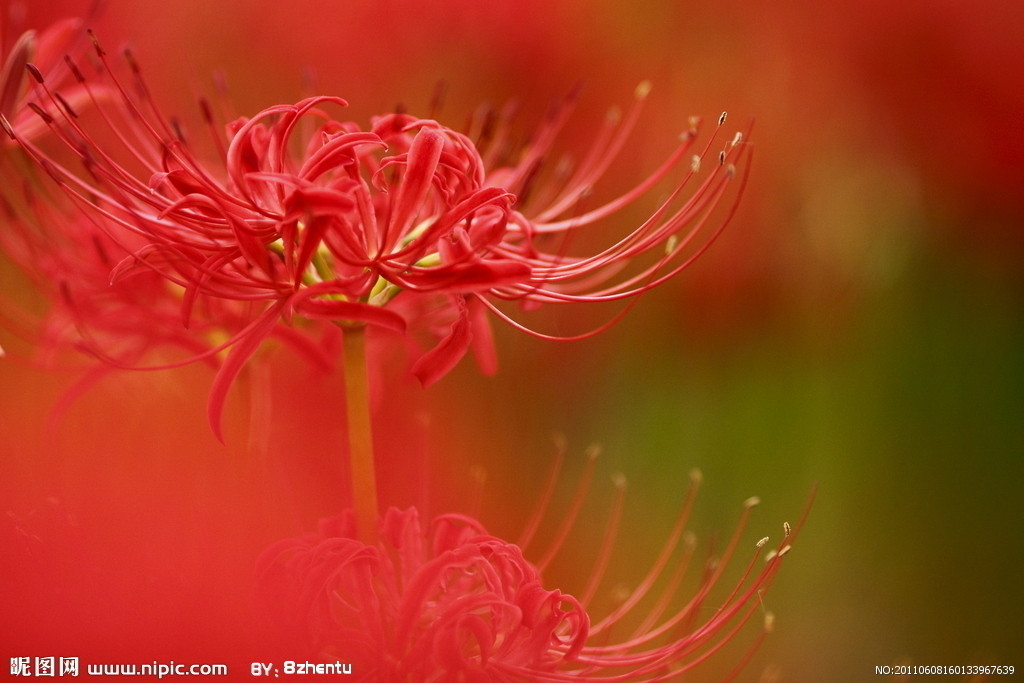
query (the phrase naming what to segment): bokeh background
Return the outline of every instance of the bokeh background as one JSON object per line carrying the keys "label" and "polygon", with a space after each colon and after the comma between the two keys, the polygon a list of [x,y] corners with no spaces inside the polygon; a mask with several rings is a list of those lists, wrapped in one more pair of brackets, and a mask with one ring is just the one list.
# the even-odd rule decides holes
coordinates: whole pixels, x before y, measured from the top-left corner
{"label": "bokeh background", "polygon": [[[292,2],[109,0],[91,22],[109,48],[131,44],[167,111],[191,111],[215,70],[223,73],[238,111],[249,112],[317,90],[346,97],[354,121],[397,107],[425,112],[438,82],[448,85],[441,119],[457,127],[479,102],[520,101],[526,122],[581,81],[585,86],[571,138],[582,143],[610,105],[627,103],[639,80],[655,84],[641,129],[608,181],[623,187],[665,156],[690,115],[756,118],[754,172],[739,215],[711,251],[675,282],[647,296],[622,325],[589,341],[554,345],[499,328],[500,373],[486,379],[468,362],[426,392],[405,383],[388,402],[381,446],[389,472],[419,467],[418,484],[386,491],[389,502],[426,504],[438,513],[472,499],[481,472],[486,472],[481,516],[496,532],[513,534],[540,488],[559,433],[570,446],[565,501],[590,443],[603,447],[593,504],[576,551],[598,536],[609,475],[621,470],[631,482],[626,535],[614,570],[628,577],[667,533],[693,467],[706,479],[692,527],[701,539],[730,532],[744,498],[762,496],[749,536],[778,535],[783,520],[795,521],[816,485],[818,498],[798,546],[766,601],[777,627],[747,674],[754,681],[766,668],[792,681],[865,680],[882,664],[997,664],[1023,667],[1024,561],[1024,190],[1024,5],[1014,1],[885,0],[719,2],[302,0]],[[0,329],[0,486],[4,551],[0,640],[7,655],[101,655],[109,660],[248,661],[254,627],[248,610],[253,558],[267,542],[311,528],[318,517],[337,512],[338,379],[314,377],[284,351],[244,378],[229,406],[228,446],[218,444],[205,423],[206,365],[159,373],[110,373],[53,419],[53,410],[89,366],[72,355],[52,369],[39,366],[30,343]],[[30,24],[84,12],[89,3],[65,1],[25,9]],[[5,264],[0,286],[29,308],[45,303]]]}

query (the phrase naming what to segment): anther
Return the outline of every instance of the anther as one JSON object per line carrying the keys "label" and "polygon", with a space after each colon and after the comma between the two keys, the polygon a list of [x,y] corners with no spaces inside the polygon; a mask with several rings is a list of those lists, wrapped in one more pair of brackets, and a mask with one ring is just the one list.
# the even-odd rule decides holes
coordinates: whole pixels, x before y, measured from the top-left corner
{"label": "anther", "polygon": [[634,94],[637,99],[642,99],[646,98],[649,94],[653,86],[651,82],[647,80],[645,80],[640,83],[637,86]]}
{"label": "anther", "polygon": [[766,633],[770,633],[773,631],[775,619],[773,612],[766,612],[764,616],[764,629]]}
{"label": "anther", "polygon": [[726,157],[726,155],[724,151],[720,151],[718,156],[719,166],[723,165]]}
{"label": "anther", "polygon": [[695,173],[699,172],[701,164],[701,159],[699,155],[692,155],[690,167],[692,172]]}
{"label": "anther", "polygon": [[764,546],[770,539],[766,536],[761,539],[756,543],[756,547],[759,549],[764,547]]}
{"label": "anther", "polygon": [[44,78],[42,74],[36,66],[30,63],[26,63],[25,68],[39,84],[44,84]]}
{"label": "anther", "polygon": [[477,141],[478,146],[485,144],[491,140],[497,128],[498,120],[498,113],[492,108],[488,107],[484,112],[483,119],[481,125],[479,137]]}
{"label": "anther", "polygon": [[72,73],[76,80],[80,83],[84,83],[85,79],[83,75],[80,71],[75,63],[69,55],[65,55],[64,58],[65,62],[69,69]]}
{"label": "anther", "polygon": [[94,46],[97,56],[101,57],[105,57],[106,53],[101,46],[95,34],[92,29],[88,29],[87,34],[91,41]]}
{"label": "anther", "polygon": [[735,176],[736,172],[736,166],[733,164],[728,164],[726,171],[727,178],[731,179]]}
{"label": "anther", "polygon": [[0,127],[2,127],[4,131],[12,140],[16,140],[15,134],[13,129],[6,117],[2,114],[0,114]]}
{"label": "anther", "polygon": [[788,522],[784,522],[783,526],[784,530],[785,537],[789,537],[791,533],[791,526]]}
{"label": "anther", "polygon": [[211,106],[209,102],[205,97],[201,97],[198,102],[204,122],[211,125],[213,122],[213,116]]}
{"label": "anther", "polygon": [[123,56],[131,69],[134,75],[139,76],[140,74],[140,68],[138,63],[134,56],[134,55],[130,48],[125,48],[123,52]]}
{"label": "anther", "polygon": [[179,119],[175,117],[172,117],[169,122],[174,133],[176,139],[183,144],[187,144],[183,128]]}
{"label": "anther", "polygon": [[613,485],[617,490],[622,491],[627,488],[627,480],[624,474],[620,472],[614,472],[611,478]]}
{"label": "anther", "polygon": [[54,92],[54,97],[58,100],[69,117],[74,118],[78,118],[77,114],[75,111],[62,95],[58,92]]}
{"label": "anther", "polygon": [[742,142],[743,138],[743,132],[737,131],[732,141],[732,145],[734,146],[738,145]]}
{"label": "anther", "polygon": [[784,556],[791,551],[792,547],[791,545],[786,545],[779,550],[778,555],[780,558]]}
{"label": "anther", "polygon": [[720,125],[720,126],[724,124],[727,118],[727,112],[723,111],[720,116],[718,121],[718,125]]}
{"label": "anther", "polygon": [[699,485],[703,479],[703,475],[700,469],[695,468],[690,470],[689,477],[692,485]]}
{"label": "anther", "polygon": [[756,496],[747,499],[743,504],[744,508],[753,508],[761,503],[761,499]]}
{"label": "anther", "polygon": [[27,106],[35,112],[47,125],[52,124],[53,120],[51,116],[48,114],[40,107],[34,102],[30,102]]}
{"label": "anther", "polygon": [[666,240],[664,250],[666,255],[672,254],[675,250],[678,245],[679,240],[677,235],[673,234]]}
{"label": "anther", "polygon": [[102,262],[105,264],[110,264],[111,260],[107,251],[97,236],[93,235],[92,240],[93,245]]}

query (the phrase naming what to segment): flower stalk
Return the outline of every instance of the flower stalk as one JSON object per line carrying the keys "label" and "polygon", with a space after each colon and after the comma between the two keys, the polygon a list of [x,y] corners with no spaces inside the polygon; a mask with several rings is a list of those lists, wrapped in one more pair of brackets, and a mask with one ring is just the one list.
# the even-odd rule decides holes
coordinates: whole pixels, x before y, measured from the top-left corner
{"label": "flower stalk", "polygon": [[378,507],[367,369],[365,343],[365,327],[361,326],[345,327],[343,336],[344,370],[349,460],[350,465],[353,507],[358,539],[365,544],[374,544],[377,540],[378,518]]}

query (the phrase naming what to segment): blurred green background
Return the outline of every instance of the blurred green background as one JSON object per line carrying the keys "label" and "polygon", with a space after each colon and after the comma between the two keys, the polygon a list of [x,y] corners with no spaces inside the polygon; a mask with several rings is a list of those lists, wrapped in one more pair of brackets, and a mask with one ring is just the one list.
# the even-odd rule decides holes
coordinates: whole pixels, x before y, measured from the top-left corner
{"label": "blurred green background", "polygon": [[[311,87],[349,99],[353,121],[404,104],[413,113],[426,107],[437,82],[447,82],[448,98],[440,118],[457,126],[479,102],[520,98],[527,121],[581,80],[586,86],[571,137],[582,142],[610,105],[628,103],[635,83],[648,78],[655,85],[640,130],[608,182],[623,187],[660,161],[693,113],[712,120],[725,108],[737,126],[756,116],[754,173],[739,215],[710,252],[676,281],[647,296],[621,326],[589,341],[553,345],[498,328],[501,372],[483,379],[470,362],[413,400],[428,414],[436,468],[456,478],[468,465],[486,468],[493,512],[528,507],[552,456],[551,434],[564,433],[574,454],[593,442],[602,445],[601,479],[619,470],[631,481],[624,571],[646,547],[651,558],[669,527],[691,468],[701,468],[706,481],[692,526],[701,538],[730,531],[745,497],[763,498],[748,535],[777,537],[783,520],[795,521],[815,485],[819,492],[805,531],[766,603],[778,625],[748,675],[776,665],[785,680],[866,680],[882,663],[1023,665],[1024,529],[1020,490],[1024,469],[1024,89],[1023,5],[1015,2],[784,2],[452,1],[427,3],[398,0],[289,3],[109,0],[94,23],[107,46],[130,42],[168,111],[188,109],[214,69],[223,70],[239,112],[296,99]],[[220,451],[201,423],[206,370],[109,380],[80,400],[62,426],[58,456],[40,435],[50,405],[70,376],[8,363],[0,369],[0,414],[10,510],[28,517],[52,486],[73,502],[78,478],[61,473],[83,439],[90,442],[88,462],[114,461],[130,487],[162,477],[174,464],[176,446],[219,464],[197,466],[244,503],[185,518],[185,529],[204,528],[203,552],[212,552],[253,507],[243,485],[229,483],[247,456],[240,444]],[[160,409],[174,428],[96,427],[127,386],[139,402],[118,408],[127,422]],[[329,513],[326,493],[313,492],[290,534]],[[81,11],[86,3],[64,2],[28,13],[36,21]],[[165,409],[143,389],[144,382],[166,382]],[[512,533],[516,516],[496,514],[495,531]],[[188,505],[177,501],[165,509],[179,515]],[[239,567],[250,550],[238,541]],[[179,490],[196,494],[182,473]]]}

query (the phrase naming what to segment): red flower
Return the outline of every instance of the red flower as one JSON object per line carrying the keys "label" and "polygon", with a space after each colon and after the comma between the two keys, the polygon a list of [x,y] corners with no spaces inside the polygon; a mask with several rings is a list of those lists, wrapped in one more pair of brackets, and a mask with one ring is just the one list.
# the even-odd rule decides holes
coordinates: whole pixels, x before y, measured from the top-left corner
{"label": "red flower", "polygon": [[450,676],[482,677],[489,672],[500,676],[506,668],[524,673],[553,671],[564,658],[577,656],[587,632],[587,615],[573,597],[544,589],[537,570],[525,561],[518,546],[487,535],[483,528],[471,518],[452,515],[436,518],[424,534],[416,509],[401,511],[390,508],[381,522],[379,545],[372,547],[355,540],[355,527],[349,516],[325,520],[318,535],[280,542],[266,551],[261,559],[261,588],[270,604],[278,608],[272,615],[278,627],[308,630],[310,641],[296,644],[320,655],[353,664],[355,673],[376,680],[435,680],[440,671]]}
{"label": "red flower", "polygon": [[[524,559],[523,550],[542,520],[547,499],[542,502],[518,545],[489,535],[478,521],[463,515],[441,515],[423,529],[417,511],[389,509],[380,522],[379,542],[369,546],[357,540],[351,514],[323,520],[318,533],[281,541],[267,549],[258,561],[258,598],[290,656],[349,664],[354,675],[380,681],[478,680],[482,681],[665,680],[701,664],[737,635],[762,606],[762,600],[794,538],[787,523],[786,537],[758,571],[755,564],[768,538],[761,541],[740,579],[713,610],[706,609],[735,551],[753,499],[745,503],[742,521],[720,558],[709,560],[697,591],[680,607],[679,585],[694,553],[694,540],[684,530],[699,480],[697,475],[676,524],[644,579],[605,615],[591,611],[613,549],[625,488],[620,484],[604,541],[595,561],[581,563],[589,579],[580,598],[545,587],[542,572],[557,553],[574,523],[579,504],[560,525],[554,545],[536,565]],[[764,636],[763,631],[735,667],[743,667]],[[621,636],[630,624],[639,624],[628,637]],[[576,504],[583,498],[585,486],[577,494]],[[765,616],[765,631],[770,627],[771,616]]]}
{"label": "red flower", "polygon": [[[265,338],[279,327],[326,319],[344,326],[369,325],[401,333],[417,328],[440,331],[441,341],[417,360],[412,371],[427,385],[447,373],[472,346],[486,371],[495,365],[486,310],[537,336],[499,307],[508,300],[528,304],[623,301],[646,291],[681,271],[707,246],[732,215],[734,202],[720,215],[713,210],[725,196],[738,198],[745,176],[735,171],[751,150],[740,133],[709,163],[704,163],[715,136],[695,155],[696,120],[664,163],[633,189],[599,206],[587,207],[592,189],[626,144],[649,87],[639,87],[633,108],[623,117],[610,117],[575,171],[544,167],[572,107],[571,101],[559,108],[520,150],[509,147],[509,118],[482,115],[474,139],[431,120],[396,113],[374,118],[369,129],[335,119],[327,108],[346,104],[337,97],[317,97],[274,107],[228,125],[226,138],[217,133],[210,106],[204,103],[203,114],[215,135],[212,151],[187,142],[179,126],[159,114],[130,55],[139,97],[135,99],[112,73],[97,42],[101,70],[97,86],[68,61],[79,88],[116,88],[122,95],[115,107],[97,100],[103,125],[85,125],[33,67],[28,67],[54,113],[37,112],[85,168],[78,174],[16,130],[7,129],[69,194],[91,211],[95,221],[125,254],[111,275],[114,281],[140,271],[156,272],[180,288],[184,324],[192,322],[197,303],[208,299],[246,302],[248,319],[235,336],[210,398],[214,423],[228,386]],[[609,246],[576,256],[569,247],[578,232],[615,216],[683,165],[666,198],[644,222]]]}

